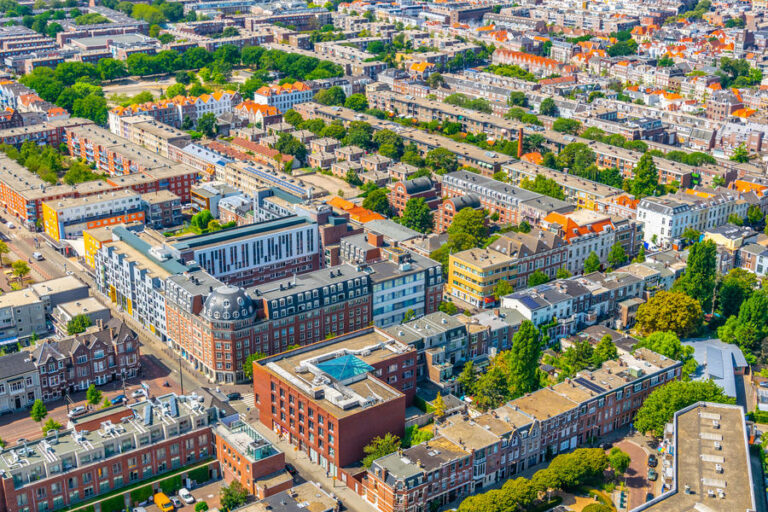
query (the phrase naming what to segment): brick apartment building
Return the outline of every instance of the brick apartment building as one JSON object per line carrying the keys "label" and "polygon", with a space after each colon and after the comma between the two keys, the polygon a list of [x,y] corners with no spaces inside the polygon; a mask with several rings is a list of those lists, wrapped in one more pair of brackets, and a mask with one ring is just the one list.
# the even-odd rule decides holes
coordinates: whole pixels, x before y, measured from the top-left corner
{"label": "brick apartment building", "polygon": [[94,325],[82,333],[56,341],[48,339],[38,344],[33,353],[33,360],[39,371],[43,400],[54,400],[74,391],[87,389],[91,384],[102,385],[112,381],[131,378],[137,376],[140,365],[140,349],[137,335],[120,320],[115,318],[102,325]]}
{"label": "brick apartment building", "polygon": [[307,346],[254,362],[254,400],[260,414],[260,421],[307,454],[312,461],[319,464],[333,476],[340,477],[340,469],[359,460],[363,455],[363,449],[372,438],[390,433],[402,436],[405,417],[405,408],[415,392],[416,372],[416,351],[411,347],[396,341],[378,329],[368,329]]}
{"label": "brick apartment building", "polygon": [[423,198],[431,210],[436,210],[440,203],[440,183],[434,182],[429,178],[425,177],[420,177],[412,180],[400,181],[391,186],[388,196],[390,205],[397,216],[402,216],[406,205],[410,199]]}
{"label": "brick apartment building", "polygon": [[457,196],[444,200],[439,206],[437,210],[434,214],[434,232],[438,233],[442,233],[446,232],[452,223],[455,215],[465,208],[470,208],[476,210],[483,210],[484,208],[476,196],[470,194],[463,196]]}

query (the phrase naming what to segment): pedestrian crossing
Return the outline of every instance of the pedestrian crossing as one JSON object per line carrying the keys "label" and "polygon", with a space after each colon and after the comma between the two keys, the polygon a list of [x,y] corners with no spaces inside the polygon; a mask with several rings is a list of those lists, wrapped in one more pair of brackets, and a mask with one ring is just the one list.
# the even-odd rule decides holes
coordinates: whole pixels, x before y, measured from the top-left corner
{"label": "pedestrian crossing", "polygon": [[254,407],[255,405],[255,398],[254,393],[243,393],[242,396],[242,400],[243,404],[250,408]]}

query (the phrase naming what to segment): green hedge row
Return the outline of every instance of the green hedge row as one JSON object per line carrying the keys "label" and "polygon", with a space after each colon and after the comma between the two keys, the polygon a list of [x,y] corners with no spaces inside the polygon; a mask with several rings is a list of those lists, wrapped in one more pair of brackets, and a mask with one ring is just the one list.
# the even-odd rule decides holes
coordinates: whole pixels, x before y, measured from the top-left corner
{"label": "green hedge row", "polygon": [[175,475],[158,483],[162,491],[167,495],[171,495],[176,493],[182,486],[182,482],[181,475]]}
{"label": "green hedge row", "polygon": [[153,494],[153,489],[152,485],[142,487],[138,488],[132,491],[130,495],[132,504],[135,505],[139,503],[143,502],[150,498]]}
{"label": "green hedge row", "polygon": [[117,512],[122,510],[126,508],[124,494],[119,494],[101,502],[101,512]]}

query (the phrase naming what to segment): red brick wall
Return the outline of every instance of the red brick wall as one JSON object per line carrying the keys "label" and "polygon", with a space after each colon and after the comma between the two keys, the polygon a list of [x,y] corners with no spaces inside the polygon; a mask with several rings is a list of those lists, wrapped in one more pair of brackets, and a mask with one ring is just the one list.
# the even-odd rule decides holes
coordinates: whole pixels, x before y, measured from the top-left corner
{"label": "red brick wall", "polygon": [[403,395],[391,401],[363,410],[359,413],[351,415],[341,419],[337,428],[337,466],[344,466],[360,460],[364,455],[363,448],[375,437],[382,437],[390,432],[402,438],[404,431],[406,397]]}

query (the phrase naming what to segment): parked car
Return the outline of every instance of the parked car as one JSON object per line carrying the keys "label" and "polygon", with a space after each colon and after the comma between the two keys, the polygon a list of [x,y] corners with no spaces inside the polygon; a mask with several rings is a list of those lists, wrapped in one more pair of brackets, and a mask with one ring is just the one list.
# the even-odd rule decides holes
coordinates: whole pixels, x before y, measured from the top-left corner
{"label": "parked car", "polygon": [[241,393],[237,392],[227,393],[227,399],[231,401],[234,400],[240,400],[242,397]]}
{"label": "parked car", "polygon": [[194,498],[188,489],[184,488],[181,488],[178,493],[179,496],[185,503],[190,504],[194,503],[195,499]]}
{"label": "parked car", "polygon": [[650,492],[646,494],[646,498],[645,501],[646,503],[654,499],[654,497],[653,493],[650,493]]}
{"label": "parked car", "polygon": [[73,418],[77,416],[79,416],[86,413],[87,409],[83,406],[76,406],[69,411],[68,416],[69,418]]}
{"label": "parked car", "polygon": [[649,468],[648,473],[648,480],[654,482],[652,481],[656,481],[658,477],[658,473],[652,468]]}
{"label": "parked car", "polygon": [[169,498],[163,493],[161,492],[154,495],[153,501],[160,511],[165,512],[173,512],[174,509],[173,504]]}
{"label": "parked car", "polygon": [[183,504],[180,498],[176,496],[173,496],[169,498],[176,509],[183,507]]}
{"label": "parked car", "polygon": [[288,472],[293,476],[295,476],[297,475],[297,471],[294,466],[290,464],[286,464],[285,467]]}
{"label": "parked car", "polygon": [[127,400],[127,399],[126,395],[121,394],[117,396],[110,400],[110,403],[113,405],[121,404]]}
{"label": "parked car", "polygon": [[146,396],[146,393],[144,389],[140,388],[131,393],[131,397],[134,398],[138,398]]}
{"label": "parked car", "polygon": [[768,388],[768,381],[763,381],[759,383],[759,387],[766,388]]}
{"label": "parked car", "polygon": [[654,454],[650,454],[648,457],[647,462],[648,467],[652,468],[656,467],[658,463],[658,459],[657,458]]}
{"label": "parked car", "polygon": [[143,507],[134,507],[132,510],[132,512],[147,512],[145,508]]}

